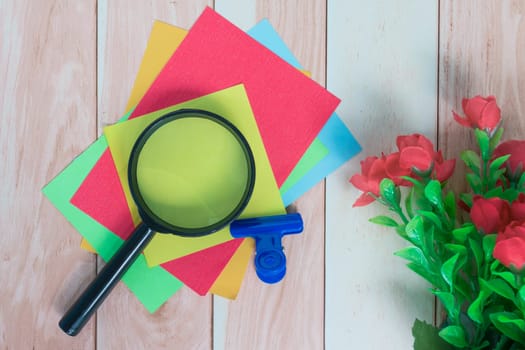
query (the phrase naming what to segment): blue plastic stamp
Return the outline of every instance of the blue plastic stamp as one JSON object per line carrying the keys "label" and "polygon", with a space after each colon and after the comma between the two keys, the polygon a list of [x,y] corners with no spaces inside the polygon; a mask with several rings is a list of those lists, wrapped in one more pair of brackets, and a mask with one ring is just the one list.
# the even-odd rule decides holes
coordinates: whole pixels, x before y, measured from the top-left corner
{"label": "blue plastic stamp", "polygon": [[303,230],[303,221],[300,214],[295,213],[291,214],[253,218],[237,220],[231,223],[230,228],[231,235],[236,238],[251,237],[255,239],[256,246],[255,265],[256,272],[258,276],[263,282],[270,283],[275,283],[280,281],[286,275],[286,257],[283,251],[281,240],[284,235],[301,233]]}

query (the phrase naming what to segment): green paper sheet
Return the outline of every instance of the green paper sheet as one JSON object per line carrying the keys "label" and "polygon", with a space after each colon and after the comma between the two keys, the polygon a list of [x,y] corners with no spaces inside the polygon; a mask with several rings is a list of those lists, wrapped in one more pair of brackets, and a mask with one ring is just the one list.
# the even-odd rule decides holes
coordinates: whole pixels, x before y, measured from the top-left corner
{"label": "green paper sheet", "polygon": [[321,141],[316,137],[298,163],[296,165],[285,181],[280,188],[280,193],[282,194],[287,192],[291,188],[299,181],[326,156],[329,152],[328,148],[323,145]]}
{"label": "green paper sheet", "polygon": [[[51,202],[70,222],[97,251],[106,262],[122,244],[123,240],[118,237],[70,203],[70,199],[108,146],[105,138],[101,137],[91,145],[81,154],[43,189],[43,193]],[[123,281],[142,303],[151,314],[179,289],[183,284],[162,268],[158,266],[151,268],[147,266],[144,256],[142,254],[124,275]]]}

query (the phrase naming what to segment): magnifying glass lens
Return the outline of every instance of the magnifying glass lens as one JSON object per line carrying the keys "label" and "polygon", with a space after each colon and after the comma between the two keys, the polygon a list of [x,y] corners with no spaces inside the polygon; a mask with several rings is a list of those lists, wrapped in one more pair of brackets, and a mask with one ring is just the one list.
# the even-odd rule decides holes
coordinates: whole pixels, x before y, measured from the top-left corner
{"label": "magnifying glass lens", "polygon": [[209,119],[187,117],[173,120],[163,125],[148,138],[138,156],[136,172],[138,189],[146,205],[154,215],[171,225],[184,228],[200,228],[215,224],[229,215],[240,203],[247,187],[249,172],[249,166],[244,149],[234,134],[220,124]]}

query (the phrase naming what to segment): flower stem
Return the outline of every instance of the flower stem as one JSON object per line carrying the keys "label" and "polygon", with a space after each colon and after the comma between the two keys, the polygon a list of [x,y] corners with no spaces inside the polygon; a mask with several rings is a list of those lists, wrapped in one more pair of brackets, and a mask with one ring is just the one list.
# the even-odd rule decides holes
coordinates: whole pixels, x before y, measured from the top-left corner
{"label": "flower stem", "polygon": [[494,350],[502,350],[509,340],[509,338],[505,335],[503,334],[499,341]]}
{"label": "flower stem", "polygon": [[405,225],[409,222],[409,221],[405,215],[404,214],[402,209],[399,205],[395,205],[390,209],[397,213]]}

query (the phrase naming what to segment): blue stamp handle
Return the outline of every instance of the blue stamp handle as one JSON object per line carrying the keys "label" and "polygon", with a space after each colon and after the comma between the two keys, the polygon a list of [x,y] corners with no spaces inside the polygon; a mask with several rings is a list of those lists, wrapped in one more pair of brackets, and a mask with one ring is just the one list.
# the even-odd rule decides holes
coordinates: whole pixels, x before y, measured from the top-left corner
{"label": "blue stamp handle", "polygon": [[286,257],[283,251],[281,240],[284,235],[301,233],[303,230],[303,221],[299,213],[293,213],[284,215],[270,216],[237,220],[231,223],[230,228],[231,235],[236,238],[251,237],[255,239],[256,248],[255,263],[255,267],[257,275],[262,281],[270,284],[278,282],[286,275]]}

